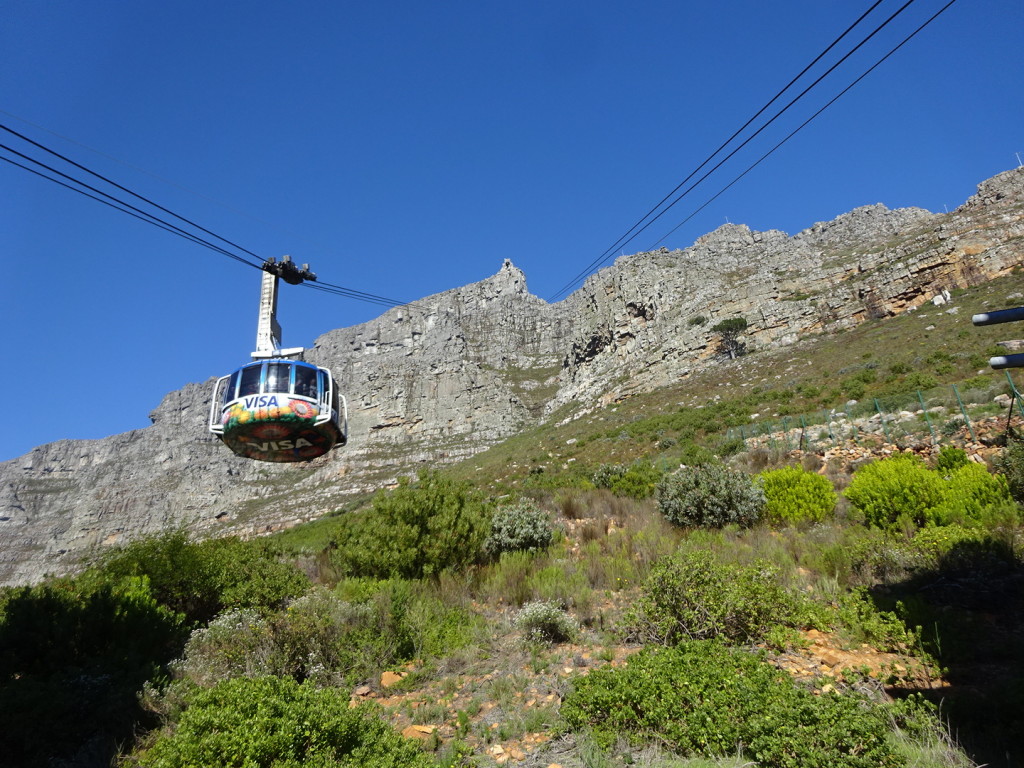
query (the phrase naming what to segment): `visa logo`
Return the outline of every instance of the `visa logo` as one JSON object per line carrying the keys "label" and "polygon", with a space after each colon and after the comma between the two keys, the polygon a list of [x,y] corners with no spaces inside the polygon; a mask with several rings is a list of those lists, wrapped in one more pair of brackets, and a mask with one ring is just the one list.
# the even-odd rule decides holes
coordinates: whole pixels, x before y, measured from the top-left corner
{"label": "visa logo", "polygon": [[277,395],[258,395],[256,396],[246,397],[243,402],[243,406],[250,411],[258,408],[275,407],[279,405]]}
{"label": "visa logo", "polygon": [[312,446],[311,442],[303,438],[299,438],[296,440],[288,440],[272,441],[252,444],[258,451],[263,452],[289,450]]}

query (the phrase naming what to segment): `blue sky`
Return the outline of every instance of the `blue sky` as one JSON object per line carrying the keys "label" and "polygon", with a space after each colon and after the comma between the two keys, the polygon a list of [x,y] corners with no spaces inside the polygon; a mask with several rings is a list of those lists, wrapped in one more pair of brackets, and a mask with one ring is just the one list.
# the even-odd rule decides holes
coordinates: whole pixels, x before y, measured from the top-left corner
{"label": "blue sky", "polygon": [[[405,301],[485,278],[508,258],[525,271],[532,292],[547,299],[610,246],[861,14],[871,3],[814,0],[694,2],[393,2],[199,3],[6,0],[0,6],[0,121],[262,256],[292,255],[330,282]],[[0,247],[3,251],[0,310],[8,344],[0,397],[9,406],[0,438],[0,461],[59,438],[97,438],[143,426],[166,392],[225,373],[247,360],[255,340],[258,272],[0,162]],[[662,242],[662,237],[941,7],[941,0],[916,0],[895,21],[623,251],[684,247],[726,221],[792,233],[866,203],[951,210],[973,193],[977,182],[1016,165],[1024,150],[1024,5],[1018,0],[960,0],[762,164]],[[287,288],[280,306],[285,345],[309,345],[324,331],[369,320],[382,308],[299,288]],[[903,4],[885,0],[862,25],[866,33]],[[25,152],[22,142],[5,133],[0,142]]]}

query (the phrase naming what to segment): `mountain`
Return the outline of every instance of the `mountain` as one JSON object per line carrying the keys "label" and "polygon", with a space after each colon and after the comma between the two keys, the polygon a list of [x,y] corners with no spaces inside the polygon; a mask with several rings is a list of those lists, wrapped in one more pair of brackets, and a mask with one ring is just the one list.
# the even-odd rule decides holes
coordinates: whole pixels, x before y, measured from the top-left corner
{"label": "mountain", "polygon": [[205,536],[272,530],[317,517],[342,505],[349,496],[384,486],[420,468],[468,457],[539,421],[594,409],[628,395],[683,381],[720,354],[713,325],[729,317],[746,319],[745,342],[749,351],[787,345],[812,335],[835,334],[870,319],[902,314],[951,289],[977,285],[1015,269],[1024,259],[1024,170],[1015,169],[981,183],[976,194],[950,214],[934,214],[918,208],[891,210],[880,204],[863,207],[790,236],[780,231],[755,232],[742,225],[725,225],[680,251],[664,249],[625,256],[596,274],[566,300],[552,305],[528,293],[524,274],[507,260],[493,277],[394,309],[367,323],[324,333],[305,358],[332,369],[349,401],[350,443],[344,448],[304,465],[268,465],[235,457],[204,429],[213,379],[168,394],[151,415],[153,426],[100,440],[65,440],[45,445],[0,466],[0,583],[28,583],[72,567],[89,547],[116,544],[172,526],[185,526]]}

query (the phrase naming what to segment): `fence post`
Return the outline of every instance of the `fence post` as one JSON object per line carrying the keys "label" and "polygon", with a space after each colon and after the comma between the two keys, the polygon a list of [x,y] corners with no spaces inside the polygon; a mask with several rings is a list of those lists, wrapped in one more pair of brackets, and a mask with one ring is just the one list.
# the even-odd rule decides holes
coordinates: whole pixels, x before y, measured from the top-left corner
{"label": "fence post", "polygon": [[933,445],[937,445],[939,441],[937,437],[928,413],[927,408],[920,390],[917,390],[918,399],[920,403],[933,440]]}
{"label": "fence post", "polygon": [[[1011,377],[1009,370],[1005,371],[1007,380],[1012,391],[1020,413],[1023,418],[1024,416],[1024,397],[1016,387]],[[1012,414],[1012,407],[1011,412]]]}
{"label": "fence post", "polygon": [[834,447],[836,445],[836,441],[835,436],[831,427],[831,420],[829,414],[827,410],[823,409],[823,415],[830,439]]}
{"label": "fence post", "polygon": [[952,387],[957,398],[960,409],[968,428],[972,442],[978,442],[971,422],[959,392],[955,384],[953,384]]}
{"label": "fence post", "polygon": [[880,421],[886,440],[889,444],[893,444],[893,442],[889,435],[888,429],[878,400],[877,398],[873,398],[874,404],[877,412],[880,418]]}

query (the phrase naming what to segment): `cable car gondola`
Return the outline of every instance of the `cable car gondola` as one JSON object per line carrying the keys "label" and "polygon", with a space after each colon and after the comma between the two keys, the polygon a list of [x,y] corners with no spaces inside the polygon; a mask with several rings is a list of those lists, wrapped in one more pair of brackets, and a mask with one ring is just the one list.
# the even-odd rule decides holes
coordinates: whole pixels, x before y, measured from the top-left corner
{"label": "cable car gondola", "polygon": [[274,359],[249,364],[216,381],[210,415],[210,429],[237,455],[264,461],[283,462],[308,460],[322,455],[345,442],[347,417],[343,397],[338,396],[330,370],[307,363],[282,359]]}
{"label": "cable car gondola", "polygon": [[299,271],[286,255],[280,264],[271,259],[264,264],[257,349],[252,355],[254,361],[219,379],[214,384],[209,415],[208,430],[216,435],[237,455],[256,460],[275,462],[309,461],[347,443],[347,403],[338,390],[330,370],[293,358],[302,355],[302,348],[280,349],[280,327],[276,320],[277,288],[279,276],[293,285],[315,277],[305,264]]}

